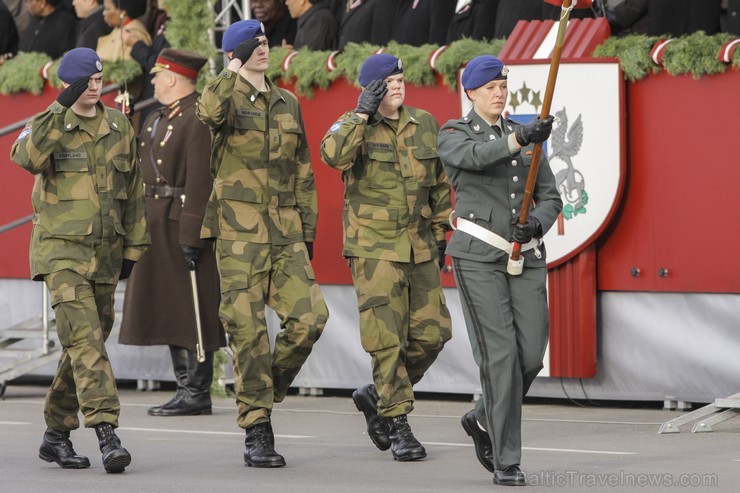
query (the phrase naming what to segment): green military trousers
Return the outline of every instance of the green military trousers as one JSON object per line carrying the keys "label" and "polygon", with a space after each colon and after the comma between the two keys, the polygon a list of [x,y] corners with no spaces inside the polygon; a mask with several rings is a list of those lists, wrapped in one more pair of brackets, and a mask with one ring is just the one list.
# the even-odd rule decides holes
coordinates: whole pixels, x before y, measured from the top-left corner
{"label": "green military trousers", "polygon": [[477,401],[475,411],[478,422],[485,424],[493,444],[493,461],[497,470],[521,463],[521,419],[522,399],[542,367],[549,333],[549,318],[547,300],[545,267],[527,268],[518,277],[507,274],[505,264],[484,263],[453,257],[453,265],[466,325],[475,361],[480,369],[482,398]]}
{"label": "green military trousers", "polygon": [[[221,278],[221,292],[220,317],[228,335],[234,359],[233,363],[236,397],[238,409],[237,424],[244,429],[269,420],[273,404],[283,400],[293,380],[300,370],[325,327],[328,317],[328,310],[319,286],[316,282],[305,244],[301,242],[285,245],[254,244],[250,242],[216,239],[218,265]],[[265,312],[266,305],[274,310],[280,321],[281,330],[277,335],[271,351]]]}
{"label": "green military trousers", "polygon": [[114,375],[104,344],[110,334],[114,320],[114,303],[115,285],[94,283],[69,269],[45,275],[44,279],[51,296],[51,303],[55,312],[57,333],[62,347],[62,352],[56,373],[46,398],[44,416],[48,428],[64,431],[77,429],[79,425],[78,412],[82,412],[85,427],[93,427],[100,423],[109,423],[117,428],[120,407]]}
{"label": "green military trousers", "polygon": [[362,346],[371,356],[374,383],[379,399],[377,407],[380,416],[393,417],[410,413],[413,409],[414,396],[412,387],[421,379],[451,337],[451,320],[441,285],[439,268],[436,259],[420,263],[402,263],[376,259],[351,257],[350,261],[360,316],[360,333]]}

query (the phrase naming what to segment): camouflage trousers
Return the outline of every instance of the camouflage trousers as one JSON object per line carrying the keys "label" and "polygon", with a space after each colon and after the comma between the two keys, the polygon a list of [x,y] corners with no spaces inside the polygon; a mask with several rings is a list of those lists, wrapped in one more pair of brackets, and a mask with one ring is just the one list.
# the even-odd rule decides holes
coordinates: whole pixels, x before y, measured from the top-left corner
{"label": "camouflage trousers", "polygon": [[407,414],[413,410],[413,386],[420,381],[452,335],[450,316],[441,286],[440,272],[436,259],[417,264],[393,262],[384,260],[352,257],[350,260],[360,315],[360,331],[362,347],[371,355],[374,384],[379,397],[378,412],[380,416],[391,417]]}
{"label": "camouflage trousers", "polygon": [[105,345],[113,325],[115,284],[94,283],[69,269],[45,275],[44,279],[51,296],[51,303],[55,312],[57,333],[62,347],[62,352],[56,373],[47,395],[44,410],[45,422],[49,428],[63,431],[77,429],[79,424],[78,412],[82,412],[85,427],[91,427],[104,422],[117,427],[120,407],[115,380]]}
{"label": "camouflage trousers", "polygon": [[[237,423],[243,429],[269,420],[273,404],[283,400],[291,383],[300,370],[325,327],[328,317],[328,310],[308,257],[308,253],[303,242],[279,246],[218,239],[216,245],[222,296],[220,307],[220,317],[227,333],[234,358],[233,367],[238,410]],[[271,349],[265,314],[265,305],[273,309],[279,318],[281,328]]]}

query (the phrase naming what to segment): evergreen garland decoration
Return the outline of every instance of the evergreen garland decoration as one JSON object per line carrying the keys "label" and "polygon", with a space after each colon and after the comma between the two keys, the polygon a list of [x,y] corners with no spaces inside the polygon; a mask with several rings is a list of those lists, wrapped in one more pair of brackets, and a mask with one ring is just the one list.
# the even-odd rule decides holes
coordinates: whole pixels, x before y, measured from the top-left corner
{"label": "evergreen garland decoration", "polygon": [[293,82],[296,93],[312,99],[314,86],[323,89],[327,89],[332,81],[329,76],[330,72],[325,63],[331,52],[323,51],[314,51],[303,48],[302,47],[292,59],[287,71],[282,75],[282,79],[287,82]]}
{"label": "evergreen garland decoration", "polygon": [[726,70],[726,65],[718,60],[717,55],[724,43],[734,38],[731,34],[723,33],[708,37],[702,30],[674,40],[666,46],[663,64],[666,71],[672,75],[679,75],[691,73],[694,78],[698,79],[703,75],[712,75],[721,73]]}
{"label": "evergreen garland decoration", "polygon": [[622,37],[613,37],[609,38],[595,49],[593,55],[595,57],[618,58],[622,70],[626,79],[633,82],[647,77],[651,72],[655,73],[659,72],[660,68],[654,64],[650,56],[650,51],[659,38],[642,35],[633,35]]}
{"label": "evergreen garland decoration", "polygon": [[355,43],[348,43],[342,52],[335,57],[336,69],[330,72],[330,79],[335,80],[342,77],[355,86],[360,87],[358,80],[360,69],[362,64],[367,58],[382,48],[380,46],[363,43],[359,44]]}
{"label": "evergreen garland decoration", "polygon": [[22,52],[13,58],[6,60],[0,67],[0,94],[11,94],[19,92],[29,92],[33,94],[41,94],[44,87],[44,80],[40,72],[41,68],[52,59],[45,54],[34,52]]}
{"label": "evergreen garland decoration", "polygon": [[268,58],[268,67],[265,73],[266,76],[276,83],[283,75],[282,64],[283,60],[294,50],[280,47],[271,47]]}
{"label": "evergreen garland decoration", "polygon": [[480,55],[488,54],[496,56],[500,51],[506,41],[502,39],[493,40],[489,42],[464,38],[451,43],[439,56],[436,61],[436,71],[442,74],[444,83],[450,87],[453,91],[457,90],[458,78],[458,71],[462,67],[470,60]]}
{"label": "evergreen garland decoration", "polygon": [[397,57],[403,62],[404,80],[408,83],[422,86],[425,85],[435,85],[437,81],[436,74],[429,64],[429,56],[438,48],[436,45],[426,44],[418,47],[414,46],[399,44],[391,40],[386,49],[386,52]]}
{"label": "evergreen garland decoration", "polygon": [[143,73],[143,69],[136,60],[130,59],[128,60],[103,61],[103,80],[104,84],[111,83],[117,83],[121,85],[132,81]]}
{"label": "evergreen garland decoration", "polygon": [[221,61],[216,49],[211,43],[209,32],[215,27],[213,8],[213,0],[193,2],[192,0],[168,0],[166,6],[169,19],[166,27],[165,36],[170,44],[174,49],[191,51],[207,56],[212,63],[206,63],[200,72],[197,81],[197,88],[200,92],[211,78],[211,65],[213,65],[214,73],[218,73],[222,67]]}

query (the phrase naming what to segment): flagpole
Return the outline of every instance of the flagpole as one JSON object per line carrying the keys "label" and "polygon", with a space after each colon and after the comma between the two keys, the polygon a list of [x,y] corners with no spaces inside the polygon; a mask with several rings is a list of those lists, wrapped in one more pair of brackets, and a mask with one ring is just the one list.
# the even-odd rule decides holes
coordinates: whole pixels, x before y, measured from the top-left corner
{"label": "flagpole", "polygon": [[[561,15],[555,45],[552,56],[540,118],[544,119],[549,116],[561,57],[570,13],[575,4],[575,0],[564,0],[561,10]],[[518,224],[526,224],[528,220],[529,210],[538,173],[543,143],[535,143],[532,155],[530,168],[525,186],[525,190]],[[507,268],[507,272],[512,275],[521,275],[523,268],[523,260],[521,256],[521,243],[514,241]]]}

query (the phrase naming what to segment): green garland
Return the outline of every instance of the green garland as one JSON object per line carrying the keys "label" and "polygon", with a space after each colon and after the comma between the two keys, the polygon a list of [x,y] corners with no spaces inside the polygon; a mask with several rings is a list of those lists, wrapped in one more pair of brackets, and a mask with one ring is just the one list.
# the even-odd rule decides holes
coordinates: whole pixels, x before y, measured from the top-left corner
{"label": "green garland", "polygon": [[52,59],[43,53],[30,52],[32,53],[20,53],[15,57],[4,62],[0,67],[0,94],[11,94],[19,92],[29,92],[33,94],[41,94],[44,87],[44,80],[40,73],[41,68]]}
{"label": "green garland", "polygon": [[468,39],[464,38],[450,44],[447,49],[440,54],[435,65],[437,70],[443,77],[443,81],[453,90],[457,89],[458,74],[460,67],[476,56],[486,54],[497,55],[506,41],[502,39],[494,40],[490,42]]}

